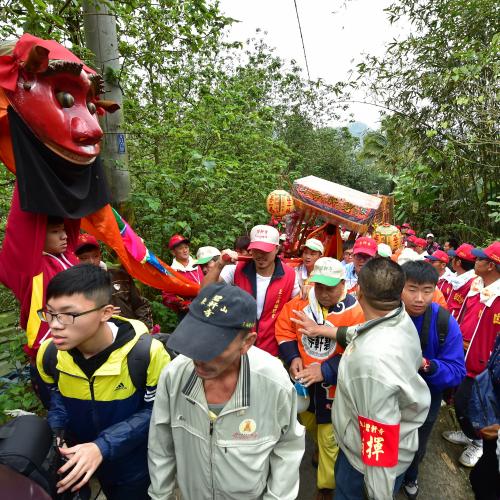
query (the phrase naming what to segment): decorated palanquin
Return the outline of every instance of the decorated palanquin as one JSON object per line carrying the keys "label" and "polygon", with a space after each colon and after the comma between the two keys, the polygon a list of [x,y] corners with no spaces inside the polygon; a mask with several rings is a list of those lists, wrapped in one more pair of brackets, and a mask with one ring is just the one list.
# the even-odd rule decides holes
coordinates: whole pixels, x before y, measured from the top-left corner
{"label": "decorated palanquin", "polygon": [[342,255],[342,241],[340,233],[340,227],[351,232],[353,236],[367,232],[382,202],[381,198],[371,195],[313,176],[308,176],[294,181],[291,194],[294,202],[295,211],[287,216],[288,222],[286,227],[287,241],[289,242],[287,256],[293,257],[309,237],[321,239],[325,248],[325,255],[338,258]]}
{"label": "decorated palanquin", "polygon": [[[0,282],[11,288],[21,304],[21,327],[26,329],[28,339],[27,352],[32,355],[42,337],[44,326],[35,312],[43,305],[46,285],[52,275],[77,262],[72,250],[80,227],[114,249],[128,273],[150,286],[187,297],[196,296],[199,286],[186,280],[154,255],[126,222],[110,205],[110,197],[99,155],[103,134],[97,116],[120,109],[116,103],[103,99],[104,87],[102,77],[59,43],[24,34],[19,40],[0,43],[0,159],[16,177],[11,209],[0,255]],[[68,237],[68,251],[54,255],[43,253],[48,217],[63,219]]]}
{"label": "decorated palanquin", "polygon": [[379,197],[382,201],[374,217],[373,221],[373,225],[377,226],[381,224],[394,224],[394,196],[382,195],[378,194],[374,196]]}
{"label": "decorated palanquin", "polygon": [[394,252],[403,246],[403,238],[401,233],[396,226],[386,223],[377,226],[373,233],[373,237],[378,244],[383,243],[388,244],[393,252]]}

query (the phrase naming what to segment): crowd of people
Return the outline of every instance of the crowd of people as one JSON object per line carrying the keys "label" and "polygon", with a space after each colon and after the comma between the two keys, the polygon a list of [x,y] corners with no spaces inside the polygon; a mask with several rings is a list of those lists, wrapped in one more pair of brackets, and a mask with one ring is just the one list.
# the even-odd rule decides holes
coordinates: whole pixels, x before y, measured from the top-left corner
{"label": "crowd of people", "polygon": [[[477,500],[499,499],[500,479],[496,449],[500,426],[500,358],[497,335],[500,331],[500,241],[481,249],[449,239],[441,246],[430,232],[424,240],[407,224],[402,224],[403,245],[396,250],[368,235],[344,241],[342,261],[326,255],[322,238],[307,238],[300,250],[301,259],[292,263],[282,255],[283,237],[273,225],[257,225],[227,250],[202,245],[193,259],[189,239],[176,233],[169,241],[173,269],[202,288],[194,299],[163,292],[163,303],[178,315],[179,325],[169,337],[154,335],[151,307],[123,268],[108,268],[103,262],[99,243],[92,235],[75,233],[61,220],[47,220],[45,235],[38,235],[34,250],[39,253],[28,272],[20,271],[8,225],[2,252],[16,268],[0,267],[21,302],[22,325],[27,329],[33,385],[48,410],[48,420],[65,459],[57,492],[80,491],[83,499],[91,476],[96,476],[107,499],[170,499],[201,500],[210,498],[295,499],[298,493],[306,430],[316,446],[312,464],[317,468],[316,499],[391,499],[400,489],[411,500],[419,495],[419,466],[443,402],[453,405],[461,428],[444,432],[443,438],[465,448],[458,461],[471,469],[470,481]],[[34,280],[41,269],[50,270],[50,283],[36,295],[22,292],[23,280]],[[482,413],[477,398],[490,406]]]}

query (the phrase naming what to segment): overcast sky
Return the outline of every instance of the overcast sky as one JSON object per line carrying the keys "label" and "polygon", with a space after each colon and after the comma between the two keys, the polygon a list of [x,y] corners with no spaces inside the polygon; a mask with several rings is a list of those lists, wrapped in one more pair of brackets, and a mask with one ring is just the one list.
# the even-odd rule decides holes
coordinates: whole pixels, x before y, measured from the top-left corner
{"label": "overcast sky", "polygon": [[[390,25],[383,9],[390,4],[390,0],[297,0],[297,4],[311,77],[313,79],[321,78],[330,84],[347,79],[349,70],[354,68],[356,62],[360,62],[364,53],[370,53],[380,55],[384,53],[384,45],[403,33],[407,26],[397,27]],[[265,38],[269,45],[275,47],[277,55],[287,60],[294,59],[303,67],[303,77],[307,76],[295,9],[293,0],[220,0],[220,8],[227,15],[241,21],[234,24],[230,32],[230,39],[245,40],[255,35],[256,27],[268,32]],[[374,106],[354,104],[350,107],[355,120],[363,122],[373,128],[378,128],[379,112]]]}

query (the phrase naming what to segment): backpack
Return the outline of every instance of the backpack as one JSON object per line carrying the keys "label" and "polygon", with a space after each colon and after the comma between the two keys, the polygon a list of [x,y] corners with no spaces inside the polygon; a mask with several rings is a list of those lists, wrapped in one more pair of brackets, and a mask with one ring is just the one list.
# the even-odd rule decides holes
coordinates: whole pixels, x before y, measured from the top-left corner
{"label": "backpack", "polygon": [[[450,312],[441,306],[439,306],[437,317],[437,329],[439,340],[439,345],[442,346],[445,342],[448,335]],[[422,329],[420,337],[421,348],[423,352],[428,344],[431,320],[432,316],[432,303],[425,311],[423,320]]]}
{"label": "backpack", "polygon": [[472,387],[471,394],[468,405],[468,416],[474,429],[479,430],[485,427],[496,424],[500,424],[500,334],[497,338],[496,343],[488,362],[487,368],[475,378]]}
{"label": "backpack", "polygon": [[51,430],[46,420],[36,415],[23,415],[12,420],[0,428],[0,463],[7,466],[32,480],[41,486],[47,492],[52,493],[52,485],[49,479],[49,472],[45,467],[44,463],[51,449],[53,440]]}
{"label": "backpack", "polygon": [[[134,387],[138,390],[146,390],[147,371],[150,361],[150,350],[153,338],[161,342],[172,360],[176,357],[178,353],[167,348],[166,344],[171,334],[163,333],[153,334],[143,333],[127,355],[127,363],[130,377]],[[58,384],[59,376],[59,372],[56,368],[57,364],[57,349],[52,341],[47,347],[42,361],[44,371],[53,378],[56,384]]]}
{"label": "backpack", "polygon": [[172,360],[179,354],[167,347],[167,342],[171,334],[165,333],[159,333],[157,334],[145,334],[141,335],[136,343],[129,353],[127,359],[129,374],[133,384],[139,390],[146,390],[146,385],[147,371],[150,361],[150,350],[153,338],[155,339],[162,343],[162,344]]}
{"label": "backpack", "polygon": [[[36,415],[22,415],[9,422],[0,428],[0,463],[21,474],[40,486],[55,500],[89,500],[91,492],[90,488],[87,484],[76,492],[66,491],[58,495],[56,484],[61,478],[57,471],[66,462],[57,449],[55,437],[46,420]],[[38,498],[36,489],[31,488],[32,498]],[[19,492],[24,491],[20,484]]]}

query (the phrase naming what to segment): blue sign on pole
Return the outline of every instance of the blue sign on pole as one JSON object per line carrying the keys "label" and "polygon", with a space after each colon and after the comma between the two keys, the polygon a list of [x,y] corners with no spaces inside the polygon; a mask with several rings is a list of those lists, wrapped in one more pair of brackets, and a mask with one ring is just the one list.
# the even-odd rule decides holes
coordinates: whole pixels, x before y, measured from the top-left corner
{"label": "blue sign on pole", "polygon": [[125,152],[125,135],[122,133],[118,133],[117,135],[118,149],[118,153],[120,154],[124,154]]}

